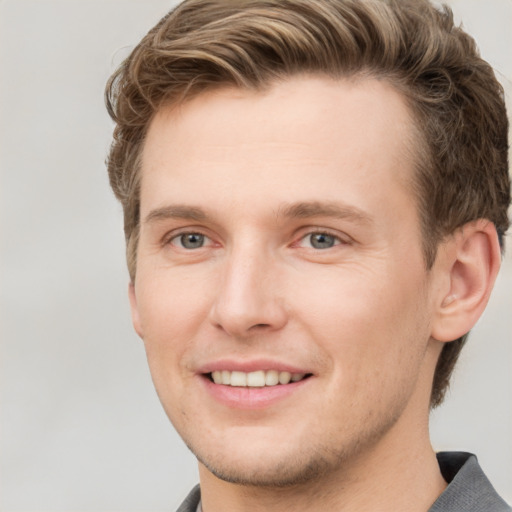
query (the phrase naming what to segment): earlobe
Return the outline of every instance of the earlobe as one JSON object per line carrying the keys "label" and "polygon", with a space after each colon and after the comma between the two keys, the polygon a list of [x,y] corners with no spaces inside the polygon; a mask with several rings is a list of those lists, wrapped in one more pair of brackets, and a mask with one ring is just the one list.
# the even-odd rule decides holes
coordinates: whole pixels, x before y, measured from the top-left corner
{"label": "earlobe", "polygon": [[501,260],[501,255],[495,226],[490,222],[482,219],[465,224],[450,239],[442,243],[445,245],[443,253],[438,271],[444,274],[444,281],[448,284],[440,290],[432,327],[432,337],[438,341],[447,342],[455,340],[467,333],[475,324],[485,309],[499,269]]}
{"label": "earlobe", "polygon": [[132,322],[133,326],[139,337],[143,338],[143,332],[141,324],[135,289],[135,285],[130,282],[128,290],[128,293],[131,311]]}

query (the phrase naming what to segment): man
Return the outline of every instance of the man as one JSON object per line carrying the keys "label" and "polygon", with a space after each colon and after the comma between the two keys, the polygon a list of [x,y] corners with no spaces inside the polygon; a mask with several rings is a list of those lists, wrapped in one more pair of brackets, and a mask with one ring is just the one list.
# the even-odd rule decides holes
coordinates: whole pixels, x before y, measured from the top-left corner
{"label": "man", "polygon": [[144,342],[155,387],[169,419],[199,461],[200,486],[192,491],[180,510],[213,512],[237,510],[450,511],[510,511],[485,477],[473,455],[457,453],[434,454],[428,437],[429,409],[441,403],[456,359],[467,335],[484,310],[498,271],[510,199],[507,156],[507,121],[502,91],[489,65],[479,57],[472,39],[454,24],[449,10],[438,11],[424,0],[232,0],[186,0],[152,29],[108,82],[107,101],[116,126],[109,162],[111,184],[124,209],[133,324]]}

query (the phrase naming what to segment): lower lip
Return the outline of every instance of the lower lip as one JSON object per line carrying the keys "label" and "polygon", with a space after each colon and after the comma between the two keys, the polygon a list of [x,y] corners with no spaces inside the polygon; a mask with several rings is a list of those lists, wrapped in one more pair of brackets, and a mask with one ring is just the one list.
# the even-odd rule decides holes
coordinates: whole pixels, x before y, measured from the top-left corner
{"label": "lower lip", "polygon": [[201,376],[208,393],[217,401],[231,408],[253,410],[266,408],[284,399],[297,392],[311,381],[312,376],[297,382],[290,382],[290,384],[261,387],[237,387],[226,385],[215,384],[207,377]]}

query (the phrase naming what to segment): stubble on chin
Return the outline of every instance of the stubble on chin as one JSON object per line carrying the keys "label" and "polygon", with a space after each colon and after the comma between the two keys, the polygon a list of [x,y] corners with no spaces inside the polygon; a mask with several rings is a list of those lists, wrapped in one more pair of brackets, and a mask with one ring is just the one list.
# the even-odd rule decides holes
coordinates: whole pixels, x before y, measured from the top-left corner
{"label": "stubble on chin", "polygon": [[278,464],[270,463],[264,468],[245,467],[241,467],[241,464],[233,464],[228,466],[229,463],[216,462],[212,463],[200,457],[196,456],[199,462],[205,466],[208,471],[218,478],[226,482],[249,487],[253,487],[275,489],[282,489],[291,488],[309,483],[322,478],[327,472],[332,463],[323,457],[310,458],[309,460],[295,460],[279,462]]}
{"label": "stubble on chin", "polygon": [[317,444],[313,438],[308,439],[308,446],[301,446],[293,447],[294,454],[283,455],[278,462],[270,458],[266,464],[260,460],[254,464],[247,460],[234,459],[229,457],[212,455],[203,456],[201,451],[187,445],[202,465],[216,477],[226,482],[243,486],[271,490],[301,488],[308,487],[312,489],[323,482],[334,477],[341,483],[345,474],[359,454],[370,449],[395,422],[391,421],[383,430],[362,433],[345,446],[322,446]]}
{"label": "stubble on chin", "polygon": [[[225,447],[222,451],[214,453],[188,442],[184,439],[188,447],[202,465],[214,476],[226,482],[249,487],[275,489],[292,489],[296,487],[309,487],[313,489],[319,484],[334,477],[341,484],[345,477],[349,477],[350,469],[360,457],[371,452],[394,426],[403,412],[404,400],[395,400],[394,407],[390,407],[385,411],[367,411],[367,418],[358,424],[365,426],[354,432],[347,431],[345,435],[334,435],[338,442],[328,441],[329,435],[320,443],[313,433],[301,442],[295,442],[288,452],[284,450],[276,462],[276,453],[262,454],[252,459],[250,455],[245,459],[229,453],[230,447]],[[263,460],[266,456],[268,461]]]}

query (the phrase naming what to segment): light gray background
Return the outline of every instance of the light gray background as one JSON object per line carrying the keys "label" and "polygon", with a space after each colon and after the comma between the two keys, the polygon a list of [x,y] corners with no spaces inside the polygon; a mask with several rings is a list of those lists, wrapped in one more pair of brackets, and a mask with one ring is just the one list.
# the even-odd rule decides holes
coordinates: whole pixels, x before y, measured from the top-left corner
{"label": "light gray background", "polygon": [[[109,191],[104,164],[112,128],[103,106],[103,89],[106,79],[134,43],[174,4],[163,0],[0,0],[0,144],[1,180],[0,217],[1,239],[1,326],[0,509],[5,512],[26,511],[173,511],[197,479],[195,463],[167,421],[150,382],[142,344],[132,331],[129,318],[120,208]],[[512,246],[486,314],[476,327],[459,365],[447,403],[433,415],[432,432],[435,448],[475,451],[494,484],[507,500],[512,503]],[[512,104],[512,0],[462,0],[449,2],[477,40],[485,57],[496,67]]]}

